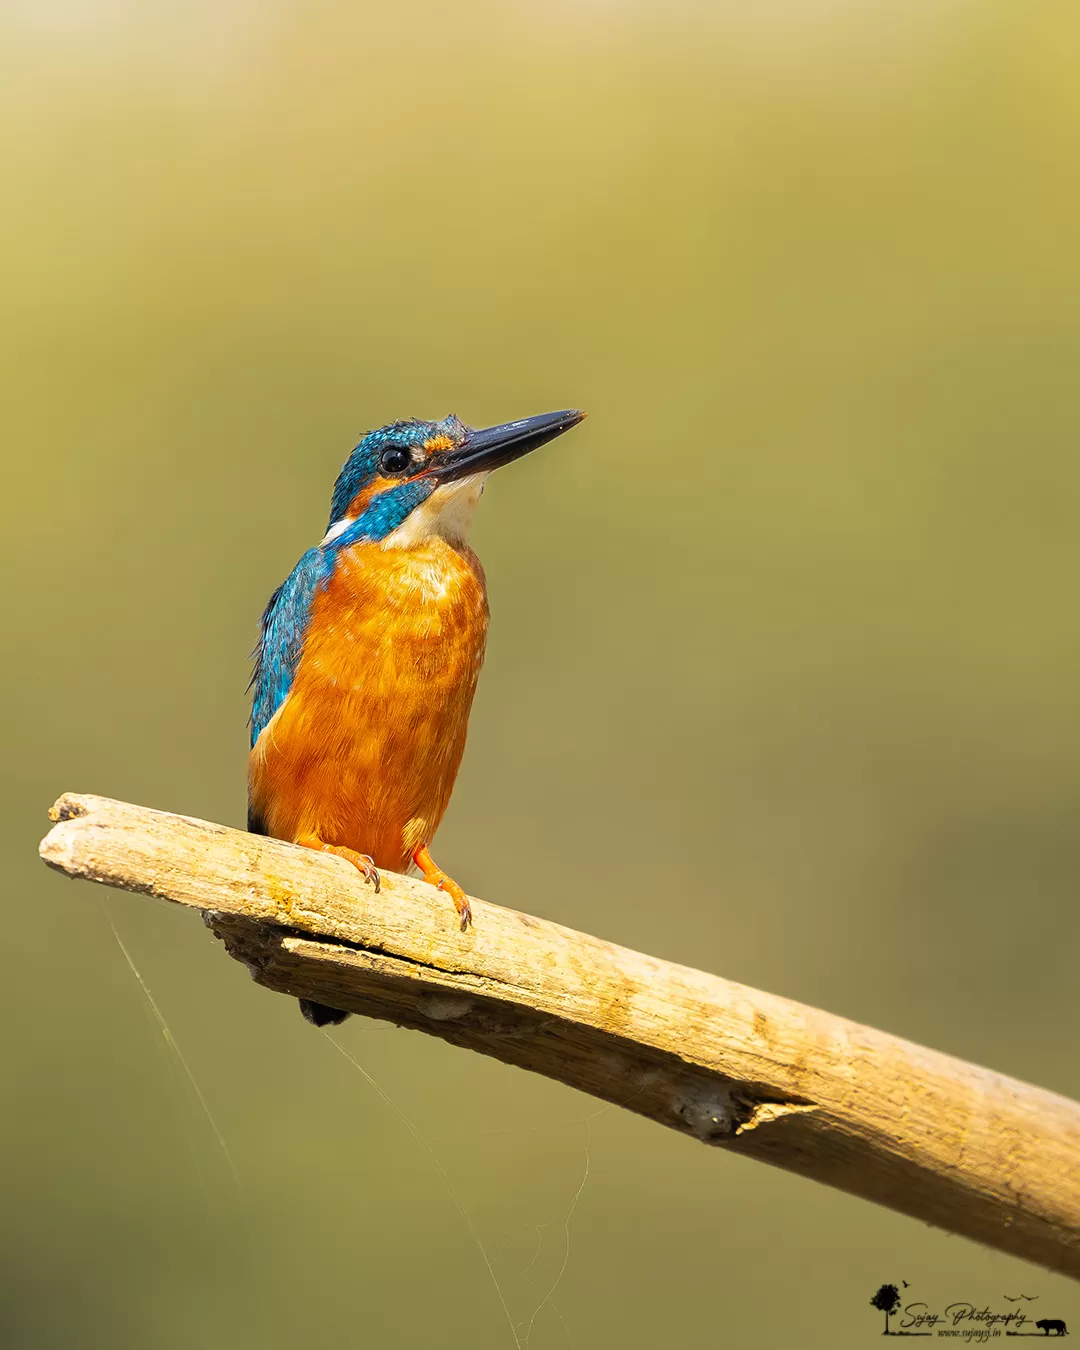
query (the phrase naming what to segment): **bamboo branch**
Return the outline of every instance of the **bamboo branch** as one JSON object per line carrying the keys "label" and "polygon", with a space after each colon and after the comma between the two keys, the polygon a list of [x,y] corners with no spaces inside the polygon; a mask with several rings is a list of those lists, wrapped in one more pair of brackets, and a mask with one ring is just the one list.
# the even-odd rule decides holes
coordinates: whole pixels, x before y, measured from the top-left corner
{"label": "bamboo branch", "polygon": [[270,989],[413,1028],[552,1078],[713,1145],[786,1168],[1069,1275],[1080,1278],[1080,1104],[824,1012],[617,946],[534,917],[473,900],[474,928],[463,935],[446,896],[420,881],[385,873],[379,895],[340,859],[212,824],[94,796],[68,794],[49,813],[56,824],[40,845],[43,860],[69,875],[199,908],[232,955]]}

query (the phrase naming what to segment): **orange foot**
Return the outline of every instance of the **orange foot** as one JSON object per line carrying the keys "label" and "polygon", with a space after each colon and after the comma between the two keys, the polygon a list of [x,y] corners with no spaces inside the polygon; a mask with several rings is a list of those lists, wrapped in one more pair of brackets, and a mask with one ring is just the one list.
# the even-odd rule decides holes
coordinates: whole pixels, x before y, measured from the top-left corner
{"label": "orange foot", "polygon": [[376,893],[380,892],[380,877],[372,858],[347,847],[329,844],[314,837],[300,839],[296,841],[300,846],[342,857],[354,865],[363,875],[366,881],[372,882]]}
{"label": "orange foot", "polygon": [[421,870],[424,880],[444,891],[451,897],[460,919],[460,930],[465,933],[471,923],[471,909],[468,899],[460,885],[441,870],[434,862],[425,846],[415,850],[412,856],[412,862]]}

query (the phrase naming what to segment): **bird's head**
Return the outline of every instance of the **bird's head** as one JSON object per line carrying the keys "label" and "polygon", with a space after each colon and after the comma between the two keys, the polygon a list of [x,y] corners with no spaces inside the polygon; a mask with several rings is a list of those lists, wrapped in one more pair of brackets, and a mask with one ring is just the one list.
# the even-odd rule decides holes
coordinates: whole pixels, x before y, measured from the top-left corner
{"label": "bird's head", "polygon": [[477,431],[452,415],[441,421],[402,420],[368,433],[358,444],[338,475],[333,494],[329,524],[323,544],[344,544],[364,539],[404,548],[437,534],[454,542],[465,542],[473,513],[488,474],[569,430],[586,416],[581,411],[569,410],[530,417]]}

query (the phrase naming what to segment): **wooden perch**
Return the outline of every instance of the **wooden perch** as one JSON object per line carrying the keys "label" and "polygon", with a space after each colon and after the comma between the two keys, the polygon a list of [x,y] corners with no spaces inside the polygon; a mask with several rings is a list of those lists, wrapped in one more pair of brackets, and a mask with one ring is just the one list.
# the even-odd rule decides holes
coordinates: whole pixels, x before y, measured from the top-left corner
{"label": "wooden perch", "polygon": [[447,897],[421,881],[385,873],[379,895],[343,860],[208,823],[94,796],[65,795],[49,813],[56,824],[41,844],[41,858],[67,875],[162,898],[201,910],[229,951],[265,987],[412,1028],[553,1078],[703,1141],[786,1168],[1074,1277],[1080,1277],[1080,1105],[1062,1097],[815,1009],[614,945],[522,913],[473,900],[474,928],[462,935]]}

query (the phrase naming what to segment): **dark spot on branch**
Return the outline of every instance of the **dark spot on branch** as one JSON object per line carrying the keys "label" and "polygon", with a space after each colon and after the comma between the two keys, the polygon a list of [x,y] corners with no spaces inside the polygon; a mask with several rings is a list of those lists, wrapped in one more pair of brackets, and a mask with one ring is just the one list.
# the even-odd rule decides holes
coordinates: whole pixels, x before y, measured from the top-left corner
{"label": "dark spot on branch", "polygon": [[48,816],[53,823],[58,823],[80,817],[88,814],[86,807],[80,802],[65,794],[49,809]]}

